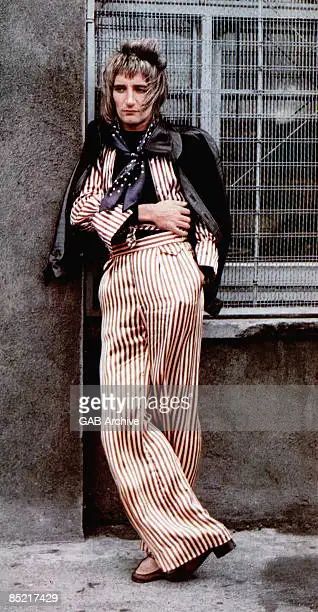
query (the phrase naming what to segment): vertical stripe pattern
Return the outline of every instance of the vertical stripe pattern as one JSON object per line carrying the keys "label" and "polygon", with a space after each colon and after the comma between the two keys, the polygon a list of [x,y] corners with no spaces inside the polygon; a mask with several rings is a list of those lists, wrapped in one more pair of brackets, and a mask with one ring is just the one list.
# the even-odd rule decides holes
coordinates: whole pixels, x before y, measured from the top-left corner
{"label": "vertical stripe pattern", "polygon": [[[199,270],[194,258],[191,245],[183,238],[173,240],[160,234],[149,237],[134,248],[117,245],[102,277],[99,288],[99,297],[102,314],[102,347],[100,363],[100,385],[180,385],[190,389],[198,384],[198,378],[202,331],[203,295]],[[163,431],[152,421],[141,431],[121,430],[110,431],[102,427],[101,438],[106,456],[128,518],[140,536],[142,550],[151,551],[163,571],[170,571],[213,546],[218,546],[230,540],[232,535],[223,524],[210,516],[191,490],[197,474],[201,448],[201,432],[195,401],[191,407],[191,429],[182,429],[182,415],[178,411],[175,422],[179,425]]]}
{"label": "vertical stripe pattern", "polygon": [[127,223],[133,212],[132,209],[125,211],[122,210],[123,206],[119,204],[111,210],[103,211],[99,212],[99,207],[104,194],[111,185],[116,151],[110,148],[104,147],[102,153],[93,167],[85,182],[80,194],[75,200],[72,207],[70,217],[70,221],[72,225],[78,225],[83,229],[90,231],[96,231],[101,239],[105,242],[107,248],[111,251],[112,247],[112,242],[119,230],[123,231],[123,225]]}
{"label": "vertical stripe pattern", "polygon": [[[86,181],[78,198],[74,201],[70,217],[71,225],[78,225],[83,229],[89,231],[96,231],[105,244],[108,250],[112,253],[113,241],[120,230],[126,236],[125,240],[131,245],[134,241],[134,233],[137,228],[147,230],[162,231],[153,224],[146,223],[130,224],[129,219],[132,214],[132,210],[122,211],[122,204],[118,204],[112,210],[99,212],[99,206],[104,194],[112,184],[112,180],[116,151],[105,146],[102,152]],[[174,171],[172,162],[163,156],[155,156],[149,159],[149,165],[158,201],[170,199],[180,201],[185,199]],[[214,268],[215,273],[217,273],[218,259],[218,252],[213,235],[202,220],[197,220],[195,227],[195,255],[198,265],[210,266]]]}
{"label": "vertical stripe pattern", "polygon": [[[87,179],[78,198],[74,201],[71,213],[71,223],[89,231],[96,231],[110,252],[99,287],[99,297],[102,315],[102,346],[100,364],[100,386],[131,385],[176,385],[191,389],[195,388],[198,382],[204,300],[198,264],[217,268],[218,255],[214,237],[205,224],[199,219],[195,226],[196,245],[194,250],[184,237],[177,237],[171,232],[163,232],[151,224],[131,225],[132,209],[124,212],[120,203],[109,211],[98,211],[104,192],[111,187],[116,151],[105,147]],[[218,546],[230,540],[232,535],[223,524],[210,516],[196,497],[192,488],[197,477],[202,441],[195,396],[190,413],[191,428],[185,427],[180,409],[173,419],[156,414],[142,431],[120,430],[110,431],[102,427],[101,438],[105,453],[127,515],[140,536],[142,550],[151,552],[164,571],[170,571],[213,546]],[[158,200],[185,200],[170,160],[157,155],[148,160]],[[133,233],[138,228],[155,230],[159,232],[136,240]],[[118,231],[125,241],[116,244]]]}

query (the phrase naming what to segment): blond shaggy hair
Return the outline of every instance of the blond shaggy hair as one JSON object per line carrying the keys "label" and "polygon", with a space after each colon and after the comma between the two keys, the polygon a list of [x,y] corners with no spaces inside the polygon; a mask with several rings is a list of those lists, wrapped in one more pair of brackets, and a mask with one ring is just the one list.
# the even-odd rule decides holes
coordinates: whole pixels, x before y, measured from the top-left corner
{"label": "blond shaggy hair", "polygon": [[161,56],[156,39],[141,39],[137,40],[127,41],[122,44],[121,49],[115,52],[109,59],[103,71],[103,81],[100,111],[101,115],[107,123],[112,123],[116,117],[116,110],[113,98],[113,88],[115,79],[118,74],[123,74],[129,78],[134,77],[138,72],[142,73],[144,79],[147,81],[148,87],[144,104],[143,109],[152,106],[154,117],[160,117],[160,108],[167,98],[168,92],[168,86],[166,72],[166,61]]}

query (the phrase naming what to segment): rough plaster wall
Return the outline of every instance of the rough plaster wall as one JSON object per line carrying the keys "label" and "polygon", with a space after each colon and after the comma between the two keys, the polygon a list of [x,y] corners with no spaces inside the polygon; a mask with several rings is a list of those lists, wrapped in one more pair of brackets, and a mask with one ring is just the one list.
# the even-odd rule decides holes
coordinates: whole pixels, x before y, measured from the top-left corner
{"label": "rough plaster wall", "polygon": [[[200,467],[195,491],[203,504],[214,517],[225,522],[227,526],[236,529],[264,525],[294,532],[314,532],[317,528],[317,499],[318,459],[316,431],[257,431],[255,426],[255,431],[203,431],[203,447]],[[273,385],[283,389],[285,385],[316,385],[318,366],[317,332],[307,333],[305,329],[299,330],[296,336],[289,332],[283,339],[281,330],[277,334],[274,326],[270,333],[256,330],[253,338],[230,340],[205,339],[202,343],[200,374],[200,385],[211,385],[211,406],[200,407],[201,423],[209,423],[209,411],[213,403],[213,385],[241,385],[243,393],[247,384],[255,387],[255,401],[248,405],[249,412],[255,416],[261,405],[266,407],[266,398],[257,393],[258,386]],[[105,525],[123,523],[127,520],[106,462],[98,434],[90,432],[85,437],[85,470],[86,525],[87,533],[108,531]],[[300,402],[298,412],[300,425],[308,415],[308,406]],[[245,404],[239,396],[235,402],[232,395],[232,409]],[[288,396],[281,406],[282,411],[288,409]],[[99,331],[95,320],[96,329],[92,335],[96,342]],[[312,403],[311,409],[316,412],[316,406]],[[93,353],[91,348],[90,366]]]}
{"label": "rough plaster wall", "polygon": [[81,444],[76,433],[69,433],[69,386],[79,382],[80,283],[43,286],[42,274],[51,244],[61,198],[81,146],[82,129],[85,38],[85,0],[18,1],[10,2],[1,0],[0,5],[2,28],[2,65],[1,93],[2,145],[1,160],[4,178],[1,183],[1,310],[1,385],[3,393],[1,426],[1,487],[2,511],[1,539],[22,540],[71,538],[81,533]]}
{"label": "rough plaster wall", "polygon": [[[314,530],[317,526],[317,437],[315,431],[288,431],[289,422],[285,431],[280,431],[204,432],[203,458],[197,488],[198,495],[204,499],[209,509],[220,517],[225,517],[234,528],[260,525],[275,526],[295,532]],[[242,393],[245,385],[256,385],[255,401],[248,409],[255,414],[261,408],[266,407],[266,397],[257,396],[257,386],[262,384],[262,394],[267,385],[277,385],[280,390],[286,385],[316,385],[318,369],[317,333],[307,335],[304,329],[295,336],[291,335],[281,339],[274,332],[267,337],[260,334],[251,339],[227,341],[203,341],[200,383],[204,385],[209,384],[242,385]],[[280,409],[288,411],[288,394],[281,392],[282,404]],[[306,405],[299,403],[299,423],[304,422]],[[310,409],[316,410],[314,403]],[[270,409],[270,398],[267,403]]]}

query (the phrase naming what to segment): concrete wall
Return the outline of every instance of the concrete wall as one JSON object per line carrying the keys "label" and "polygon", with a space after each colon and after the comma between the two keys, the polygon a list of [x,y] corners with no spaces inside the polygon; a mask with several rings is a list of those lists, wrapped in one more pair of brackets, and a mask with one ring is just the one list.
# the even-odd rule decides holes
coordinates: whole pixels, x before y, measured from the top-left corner
{"label": "concrete wall", "polygon": [[85,38],[85,4],[83,0],[17,1],[13,3],[1,0],[0,4],[2,31],[2,62],[1,97],[2,147],[1,160],[4,177],[1,188],[1,303],[1,386],[3,394],[1,424],[1,537],[5,540],[48,540],[73,538],[81,534],[82,489],[81,444],[77,435],[69,432],[69,386],[79,382],[80,288],[76,282],[63,286],[43,286],[42,276],[52,239],[61,197],[81,146],[82,132]]}
{"label": "concrete wall", "polygon": [[[288,325],[288,320],[277,325],[274,320],[259,326],[255,320],[251,329],[232,339],[203,338],[202,345],[199,385],[211,385],[211,399],[199,407],[203,433],[203,453],[195,492],[210,513],[233,529],[256,527],[262,525],[298,532],[313,532],[317,527],[317,493],[318,471],[317,424],[317,400],[312,390],[317,381],[318,363],[318,327],[310,322],[301,324]],[[107,526],[127,522],[115,485],[108,468],[97,433],[87,432],[84,439],[85,474],[84,478],[85,524],[87,533],[107,532]],[[98,381],[98,356],[94,356],[100,333],[98,319],[86,320],[86,358],[84,362],[92,385]],[[214,392],[221,385],[229,402],[223,401],[224,409],[229,410],[237,430],[233,432],[230,425],[213,430],[213,419],[223,407],[217,405]],[[244,429],[244,419],[238,415],[246,410],[253,420],[253,427]],[[297,386],[296,400],[291,403],[290,386]],[[260,410],[267,412],[268,418],[257,420]],[[279,427],[276,432],[270,414],[274,415]],[[213,325],[214,329],[223,325],[215,319]],[[253,391],[251,396],[243,396],[251,387]],[[280,422],[279,416],[283,413],[286,419]],[[261,422],[265,425],[263,432]]]}
{"label": "concrete wall", "polygon": [[[297,531],[311,531],[317,528],[317,500],[318,464],[317,431],[311,430],[310,423],[314,425],[317,406],[315,398],[307,402],[306,386],[316,385],[318,367],[317,330],[309,332],[304,328],[296,332],[292,330],[276,333],[274,327],[262,330],[249,338],[228,340],[203,340],[200,384],[212,384],[236,385],[243,391],[252,384],[255,390],[255,400],[247,407],[250,415],[256,415],[262,410],[274,415],[280,412],[286,415],[286,430],[283,422],[276,431],[269,419],[267,426],[269,431],[257,431],[257,415],[255,419],[256,428],[250,431],[216,432],[206,432],[204,436],[203,460],[197,490],[199,496],[203,498],[211,512],[223,517],[235,528],[263,525]],[[298,386],[300,401],[290,402],[289,385]],[[244,407],[244,398],[238,397],[236,403],[232,394],[232,409]],[[276,408],[276,400],[271,394],[271,385],[275,386],[274,395],[278,393],[281,399]]]}

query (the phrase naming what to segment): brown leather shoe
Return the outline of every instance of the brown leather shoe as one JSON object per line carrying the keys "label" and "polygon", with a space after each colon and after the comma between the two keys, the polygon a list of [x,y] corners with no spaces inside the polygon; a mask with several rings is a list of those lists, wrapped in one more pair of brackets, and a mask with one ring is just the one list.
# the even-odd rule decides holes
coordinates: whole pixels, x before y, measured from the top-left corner
{"label": "brown leather shoe", "polygon": [[170,581],[178,581],[184,580],[190,577],[199,567],[205,560],[212,551],[211,548],[200,555],[188,561],[170,572],[168,572],[166,578]]}
{"label": "brown leather shoe", "polygon": [[166,573],[166,578],[171,581],[175,581],[184,580],[188,578],[196,571],[209,555],[212,551],[218,559],[219,558],[225,555],[236,547],[235,543],[232,539],[225,543],[216,547],[212,547],[202,553],[198,556],[188,561],[182,565],[171,571]]}
{"label": "brown leather shoe", "polygon": [[[143,583],[149,582],[160,579],[166,579],[170,581],[180,581],[188,579],[200,566],[204,562],[211,552],[213,552],[217,558],[222,557],[234,549],[236,546],[235,542],[231,539],[226,543],[216,547],[212,547],[205,551],[201,554],[185,563],[173,570],[166,572],[160,568],[146,574],[138,574],[137,570],[144,560],[142,559],[132,574],[131,577],[134,582]],[[150,552],[147,556],[154,558]]]}
{"label": "brown leather shoe", "polygon": [[223,544],[216,547],[212,548],[212,551],[218,559],[222,557],[233,550],[236,546],[236,544],[231,538],[230,540]]}
{"label": "brown leather shoe", "polygon": [[[134,582],[141,583],[151,582],[155,580],[162,579],[166,578],[166,572],[165,572],[160,568],[151,572],[143,574],[138,573],[138,571],[137,571],[144,559],[142,559],[142,560],[138,565],[137,567],[131,575],[131,577]],[[146,556],[151,556],[153,559],[152,555],[148,555]]]}

